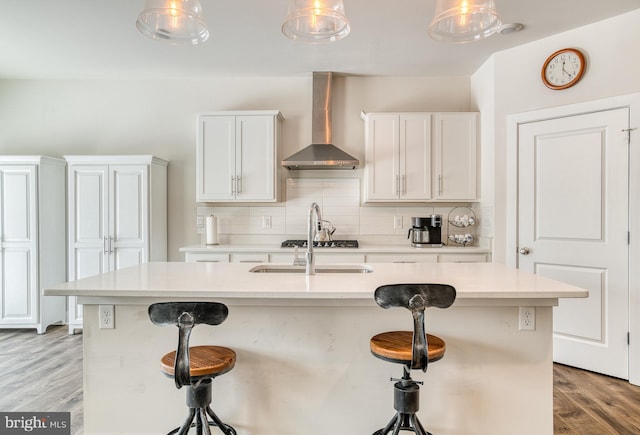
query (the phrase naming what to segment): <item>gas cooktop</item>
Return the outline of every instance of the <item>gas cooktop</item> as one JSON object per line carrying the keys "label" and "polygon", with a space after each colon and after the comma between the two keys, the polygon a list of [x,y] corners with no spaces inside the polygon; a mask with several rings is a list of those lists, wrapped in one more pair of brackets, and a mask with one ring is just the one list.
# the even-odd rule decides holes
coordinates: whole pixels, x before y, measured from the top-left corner
{"label": "gas cooktop", "polygon": [[[314,241],[313,244],[314,247],[323,248],[358,248],[358,240],[334,240],[332,241],[320,242]],[[281,247],[307,247],[307,240],[286,240],[281,243]]]}

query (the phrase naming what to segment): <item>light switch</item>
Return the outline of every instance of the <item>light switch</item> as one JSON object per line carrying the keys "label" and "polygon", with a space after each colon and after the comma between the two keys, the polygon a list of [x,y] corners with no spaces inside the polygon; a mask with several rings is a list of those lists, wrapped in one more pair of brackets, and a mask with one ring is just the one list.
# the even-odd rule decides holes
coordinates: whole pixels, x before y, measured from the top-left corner
{"label": "light switch", "polygon": [[271,229],[272,227],[272,221],[271,216],[264,215],[266,216],[262,216],[262,228],[265,229]]}

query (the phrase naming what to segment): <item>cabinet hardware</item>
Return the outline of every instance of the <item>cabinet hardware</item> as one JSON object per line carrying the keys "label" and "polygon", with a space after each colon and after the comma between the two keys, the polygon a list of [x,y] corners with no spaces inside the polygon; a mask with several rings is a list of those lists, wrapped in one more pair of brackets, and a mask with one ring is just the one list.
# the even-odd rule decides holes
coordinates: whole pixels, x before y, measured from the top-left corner
{"label": "cabinet hardware", "polygon": [[231,176],[231,194],[234,195],[236,194],[236,187],[235,180],[235,176]]}
{"label": "cabinet hardware", "polygon": [[110,252],[108,245],[108,240],[109,238],[105,236],[103,239],[103,248],[104,254],[109,254]]}
{"label": "cabinet hardware", "polygon": [[242,187],[241,176],[237,176],[236,179],[236,188],[237,194],[241,194],[242,192]]}

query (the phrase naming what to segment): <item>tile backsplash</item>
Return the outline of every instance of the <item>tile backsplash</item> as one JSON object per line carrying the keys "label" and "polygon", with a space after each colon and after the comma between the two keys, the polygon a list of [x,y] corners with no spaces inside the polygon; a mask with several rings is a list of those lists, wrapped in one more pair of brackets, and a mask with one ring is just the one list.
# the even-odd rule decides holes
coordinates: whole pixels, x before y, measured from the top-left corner
{"label": "tile backsplash", "polygon": [[[215,206],[197,205],[198,233],[204,237],[204,217],[212,214],[218,216],[218,230],[221,243],[271,242],[284,240],[286,238],[305,238],[310,204],[316,202],[320,206],[322,218],[331,222],[336,229],[333,239],[357,239],[363,236],[383,244],[406,243],[408,229],[411,228],[411,217],[438,214],[443,215],[443,240],[446,236],[446,220],[449,213],[455,206],[471,206],[467,203],[448,206],[435,206],[431,204],[406,206],[372,205],[361,206],[360,179],[290,179],[286,183],[286,201],[272,206],[265,205],[251,206],[233,205]],[[486,237],[490,236],[493,207],[482,207],[474,210],[479,224],[476,228],[477,236]]]}

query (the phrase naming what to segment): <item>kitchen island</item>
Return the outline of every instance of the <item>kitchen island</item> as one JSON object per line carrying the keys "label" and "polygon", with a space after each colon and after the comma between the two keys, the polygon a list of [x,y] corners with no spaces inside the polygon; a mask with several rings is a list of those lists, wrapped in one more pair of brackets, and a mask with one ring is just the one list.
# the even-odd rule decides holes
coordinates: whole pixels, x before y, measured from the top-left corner
{"label": "kitchen island", "polygon": [[[44,289],[46,295],[75,295],[84,306],[84,433],[97,434],[163,434],[181,423],[186,414],[183,392],[159,372],[159,357],[176,346],[177,328],[152,326],[147,316],[147,305],[159,301],[188,300],[220,301],[230,306],[228,320],[218,327],[199,326],[193,331],[192,344],[218,344],[236,349],[238,360],[235,369],[214,381],[213,406],[217,413],[243,435],[358,435],[371,433],[385,425],[394,412],[391,377],[401,376],[401,366],[376,359],[369,352],[369,338],[380,331],[411,328],[411,315],[404,309],[383,310],[375,305],[372,294],[379,285],[404,282],[451,283],[459,292],[454,306],[446,310],[428,309],[427,330],[444,338],[448,349],[444,359],[430,366],[427,374],[415,373],[416,380],[422,380],[420,419],[430,431],[437,435],[493,434],[541,435],[553,433],[552,396],[552,308],[560,297],[586,297],[588,291],[493,263],[455,264],[374,264],[372,274],[322,273],[312,276],[295,273],[250,273],[252,265],[212,263],[148,263]],[[115,305],[115,329],[99,329],[98,308],[102,303]],[[518,306],[535,307],[535,331],[519,331]]]}

